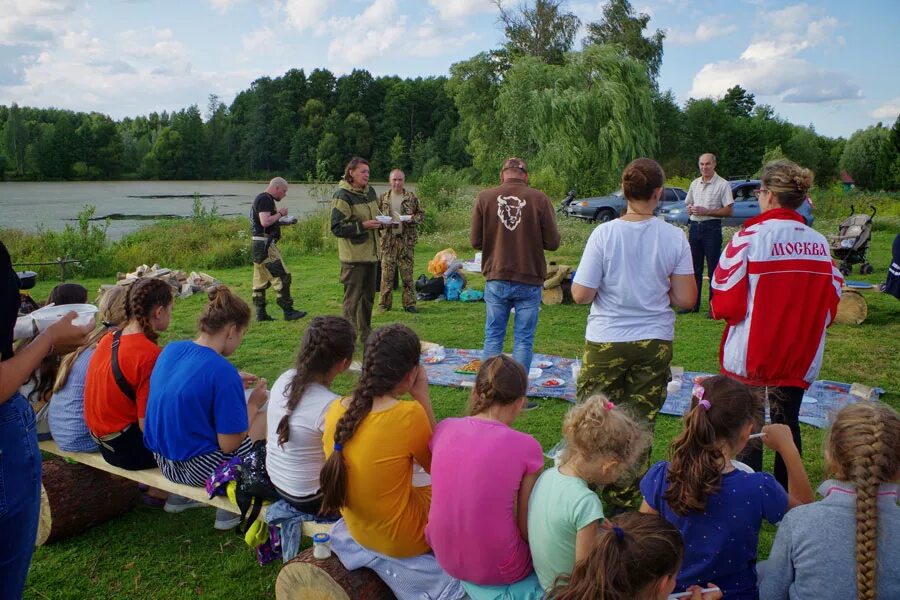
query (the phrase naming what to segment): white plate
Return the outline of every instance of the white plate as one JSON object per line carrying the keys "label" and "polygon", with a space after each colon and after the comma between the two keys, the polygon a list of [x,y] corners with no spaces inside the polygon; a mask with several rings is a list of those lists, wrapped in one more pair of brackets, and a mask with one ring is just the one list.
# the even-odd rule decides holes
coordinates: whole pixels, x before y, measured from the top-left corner
{"label": "white plate", "polygon": [[383,215],[376,215],[375,220],[384,225],[391,224],[393,221],[392,217]]}
{"label": "white plate", "polygon": [[[566,385],[566,381],[561,378],[555,377],[537,383],[536,387],[555,388],[563,387]],[[555,385],[547,385],[546,381],[554,380],[559,383]]]}
{"label": "white plate", "polygon": [[445,355],[430,355],[423,357],[421,362],[426,365],[439,364],[445,360]]}
{"label": "white plate", "polygon": [[99,309],[95,305],[89,304],[65,304],[67,305],[49,306],[38,309],[29,314],[36,324],[39,331],[43,331],[70,312],[74,311],[78,315],[73,322],[77,326],[92,325],[95,323],[95,316]]}
{"label": "white plate", "polygon": [[814,404],[818,402],[818,400],[814,397],[808,395],[804,395],[802,399],[802,403],[809,404]]}
{"label": "white plate", "polygon": [[547,360],[543,360],[541,361],[536,362],[538,363],[534,363],[536,367],[543,369],[545,369],[549,368],[553,366],[552,362]]}
{"label": "white plate", "polygon": [[528,375],[528,379],[531,380],[536,379],[542,376],[543,372],[542,368],[536,368],[532,367],[534,368],[529,369]]}

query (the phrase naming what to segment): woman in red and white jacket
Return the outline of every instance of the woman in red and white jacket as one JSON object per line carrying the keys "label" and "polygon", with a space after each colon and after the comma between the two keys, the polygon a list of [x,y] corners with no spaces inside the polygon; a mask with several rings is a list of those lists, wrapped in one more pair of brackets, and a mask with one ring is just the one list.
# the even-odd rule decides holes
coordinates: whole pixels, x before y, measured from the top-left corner
{"label": "woman in red and white jacket", "polygon": [[[713,276],[712,287],[715,291],[711,309],[714,318],[726,320],[720,350],[721,372],[751,385],[765,388],[773,422],[787,424],[791,429],[796,447],[801,450],[799,414],[803,393],[816,378],[821,367],[826,328],[834,321],[844,279],[833,263],[825,237],[805,224],[802,216],[795,211],[804,201],[813,179],[812,172],[785,159],[765,164],[758,193],[761,215],[746,221],[724,250]],[[762,446],[754,444],[739,458],[758,471],[762,469]],[[775,477],[783,486],[787,487],[787,473],[781,457],[776,454]]]}

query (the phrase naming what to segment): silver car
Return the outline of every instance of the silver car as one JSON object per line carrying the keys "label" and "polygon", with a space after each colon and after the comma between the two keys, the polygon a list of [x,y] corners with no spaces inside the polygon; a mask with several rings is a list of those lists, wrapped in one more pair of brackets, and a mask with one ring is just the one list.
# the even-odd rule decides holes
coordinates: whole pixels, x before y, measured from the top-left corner
{"label": "silver car", "polygon": [[[739,227],[743,225],[744,221],[760,214],[759,200],[754,193],[762,186],[760,180],[741,180],[730,182],[734,200],[732,215],[723,219],[723,225],[728,226]],[[658,212],[667,222],[678,225],[688,225],[689,217],[684,200],[660,208]],[[800,207],[797,212],[803,216],[808,226],[812,226],[814,219],[811,205],[808,199]]]}
{"label": "silver car", "polygon": [[[604,223],[623,215],[628,207],[621,189],[607,196],[595,197],[572,201],[565,209],[568,216],[584,219],[590,222]],[[680,188],[666,187],[657,209],[661,214],[664,207],[683,202],[687,192]]]}

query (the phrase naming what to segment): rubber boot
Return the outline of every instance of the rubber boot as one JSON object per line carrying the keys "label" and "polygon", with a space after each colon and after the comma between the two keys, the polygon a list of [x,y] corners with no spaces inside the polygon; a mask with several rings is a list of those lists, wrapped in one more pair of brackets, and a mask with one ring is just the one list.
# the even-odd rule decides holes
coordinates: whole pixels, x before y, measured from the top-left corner
{"label": "rubber boot", "polygon": [[256,321],[259,322],[272,321],[275,319],[269,315],[266,310],[266,305],[265,292],[255,292],[252,297],[252,300],[256,310]]}
{"label": "rubber boot", "polygon": [[306,316],[307,312],[293,309],[293,302],[290,291],[290,287],[292,279],[291,274],[288,273],[281,277],[282,283],[282,288],[279,293],[276,301],[283,311],[285,321],[294,321]]}

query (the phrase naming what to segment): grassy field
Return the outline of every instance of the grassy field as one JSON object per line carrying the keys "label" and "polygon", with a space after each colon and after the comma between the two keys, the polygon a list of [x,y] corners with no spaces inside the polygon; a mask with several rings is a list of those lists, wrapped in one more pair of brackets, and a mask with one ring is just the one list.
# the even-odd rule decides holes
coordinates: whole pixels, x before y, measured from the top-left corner
{"label": "grassy field", "polygon": [[[25,592],[25,598],[193,598],[272,598],[279,564],[259,567],[251,550],[236,535],[213,530],[213,509],[196,509],[175,516],[141,506],[130,513],[69,540],[36,550]],[[821,378],[879,386],[887,390],[884,400],[900,409],[900,301],[871,292],[868,319],[862,326],[835,326],[829,329]],[[296,305],[314,315],[340,313],[342,289],[338,283],[339,265],[331,242],[296,244],[291,236],[319,235],[321,228],[315,224],[285,232],[284,256],[293,276]],[[414,328],[423,339],[450,347],[479,348],[483,337],[484,304],[420,303],[421,314],[413,315],[396,310],[374,318],[374,326],[400,321]],[[307,319],[292,323],[280,321],[252,326],[232,361],[236,366],[272,380],[292,365]],[[677,316],[673,363],[691,370],[716,371],[718,346],[723,324],[706,319],[702,314]],[[561,305],[542,308],[535,344],[536,351],[572,357],[580,356],[588,306]],[[466,207],[451,207],[440,217],[433,231],[417,247],[416,274],[422,273],[435,252],[451,245],[464,257],[472,253],[466,242]],[[569,404],[556,399],[541,399],[539,409],[524,414],[515,426],[537,438],[546,451],[558,441],[561,420]],[[176,301],[172,326],[164,335],[161,343],[191,337],[205,297],[199,295]],[[875,282],[882,281],[890,258],[890,245],[900,223],[894,218],[874,231],[871,258],[877,273],[853,278]],[[566,220],[561,223],[565,245],[549,259],[576,265],[591,225]],[[438,419],[463,414],[466,397],[465,391],[432,386],[432,396]],[[824,477],[821,455],[822,431],[803,425],[806,465],[814,485]],[[248,266],[206,269],[249,300],[251,271]],[[653,458],[664,458],[668,444],[680,428],[680,419],[662,416],[657,422]],[[181,267],[190,266],[192,250],[171,242],[167,251],[176,255]],[[34,291],[35,297],[44,299],[54,283],[45,278]],[[820,220],[816,226],[825,233],[836,232],[836,220]],[[336,383],[337,391],[348,392],[354,381],[344,375]],[[761,553],[767,553],[773,529],[766,529],[761,540]],[[109,278],[81,280],[92,291]],[[159,259],[135,254],[134,260],[151,263]],[[483,283],[476,277],[469,282],[479,289]]]}

